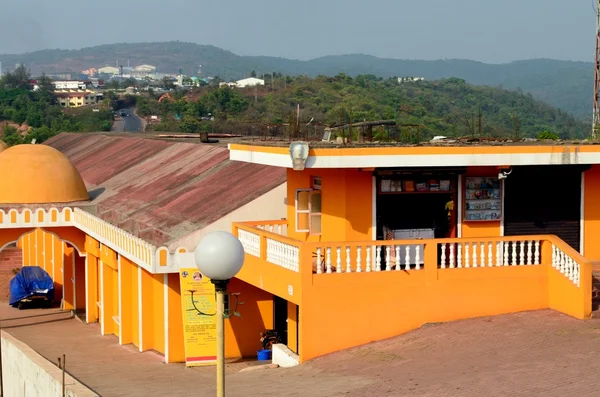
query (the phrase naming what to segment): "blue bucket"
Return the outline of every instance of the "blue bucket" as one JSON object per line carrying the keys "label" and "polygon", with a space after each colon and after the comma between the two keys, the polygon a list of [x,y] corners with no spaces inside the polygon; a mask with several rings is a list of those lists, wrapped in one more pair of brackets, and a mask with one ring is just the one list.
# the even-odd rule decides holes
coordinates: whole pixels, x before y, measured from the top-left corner
{"label": "blue bucket", "polygon": [[260,350],[258,351],[257,352],[257,356],[259,361],[270,360],[271,360],[272,355],[272,351],[270,350]]}

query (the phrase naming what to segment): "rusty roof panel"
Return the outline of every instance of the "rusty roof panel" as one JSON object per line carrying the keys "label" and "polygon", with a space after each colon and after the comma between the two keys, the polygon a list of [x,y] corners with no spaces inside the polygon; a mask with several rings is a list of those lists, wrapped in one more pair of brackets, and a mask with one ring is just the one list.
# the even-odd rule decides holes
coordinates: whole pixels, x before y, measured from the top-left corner
{"label": "rusty roof panel", "polygon": [[225,147],[183,142],[172,142],[135,137],[111,136],[107,135],[63,133],[45,143],[66,154],[78,169],[92,194],[96,213],[102,218],[156,245],[161,245],[180,238],[217,220],[285,182],[286,178],[286,169],[233,161],[229,160],[229,152]]}

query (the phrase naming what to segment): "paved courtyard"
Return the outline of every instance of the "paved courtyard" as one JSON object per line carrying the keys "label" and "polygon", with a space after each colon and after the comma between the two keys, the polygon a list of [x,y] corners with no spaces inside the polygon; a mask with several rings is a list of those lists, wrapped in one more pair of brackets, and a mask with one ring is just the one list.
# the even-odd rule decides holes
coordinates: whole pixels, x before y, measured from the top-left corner
{"label": "paved courtyard", "polygon": [[[298,367],[289,369],[269,369],[239,372],[247,363],[228,364],[227,396],[311,396],[315,397],[346,396],[360,397],[367,396],[463,397],[498,396],[600,396],[600,320],[579,321],[552,311],[538,311],[427,326],[392,339],[363,346],[317,359]],[[102,396],[210,396],[214,394],[214,368],[186,368],[179,364],[165,365],[156,353],[138,353],[132,346],[119,346],[115,337],[101,337],[98,325],[86,325],[74,318],[28,325],[23,319],[20,326],[4,329],[55,363],[60,355],[66,354],[68,372]],[[4,319],[15,316],[16,310],[5,308],[0,310],[0,318],[3,327],[11,327]]]}

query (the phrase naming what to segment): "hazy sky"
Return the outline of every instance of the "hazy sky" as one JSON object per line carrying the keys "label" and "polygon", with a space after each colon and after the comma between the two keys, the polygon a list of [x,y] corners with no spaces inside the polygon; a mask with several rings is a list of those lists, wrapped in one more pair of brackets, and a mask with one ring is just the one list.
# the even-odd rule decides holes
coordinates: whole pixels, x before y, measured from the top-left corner
{"label": "hazy sky", "polygon": [[118,42],[163,41],[177,40],[214,45],[241,55],[268,55],[299,59],[308,59],[326,55],[350,53],[363,53],[383,57],[410,59],[464,58],[497,63],[521,59],[542,58],[592,61],[594,54],[595,17],[592,0],[299,0],[215,0],[110,0],[96,1],[0,0],[0,53],[20,53],[49,48],[71,49]]}

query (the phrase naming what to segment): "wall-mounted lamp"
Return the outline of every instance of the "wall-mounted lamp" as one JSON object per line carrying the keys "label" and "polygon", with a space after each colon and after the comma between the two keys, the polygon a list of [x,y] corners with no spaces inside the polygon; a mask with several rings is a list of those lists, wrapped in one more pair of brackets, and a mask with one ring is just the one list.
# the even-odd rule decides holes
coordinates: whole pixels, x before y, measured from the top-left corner
{"label": "wall-mounted lamp", "polygon": [[308,159],[309,145],[307,142],[299,141],[290,143],[290,155],[291,157],[293,170],[301,171],[305,169],[306,160]]}

